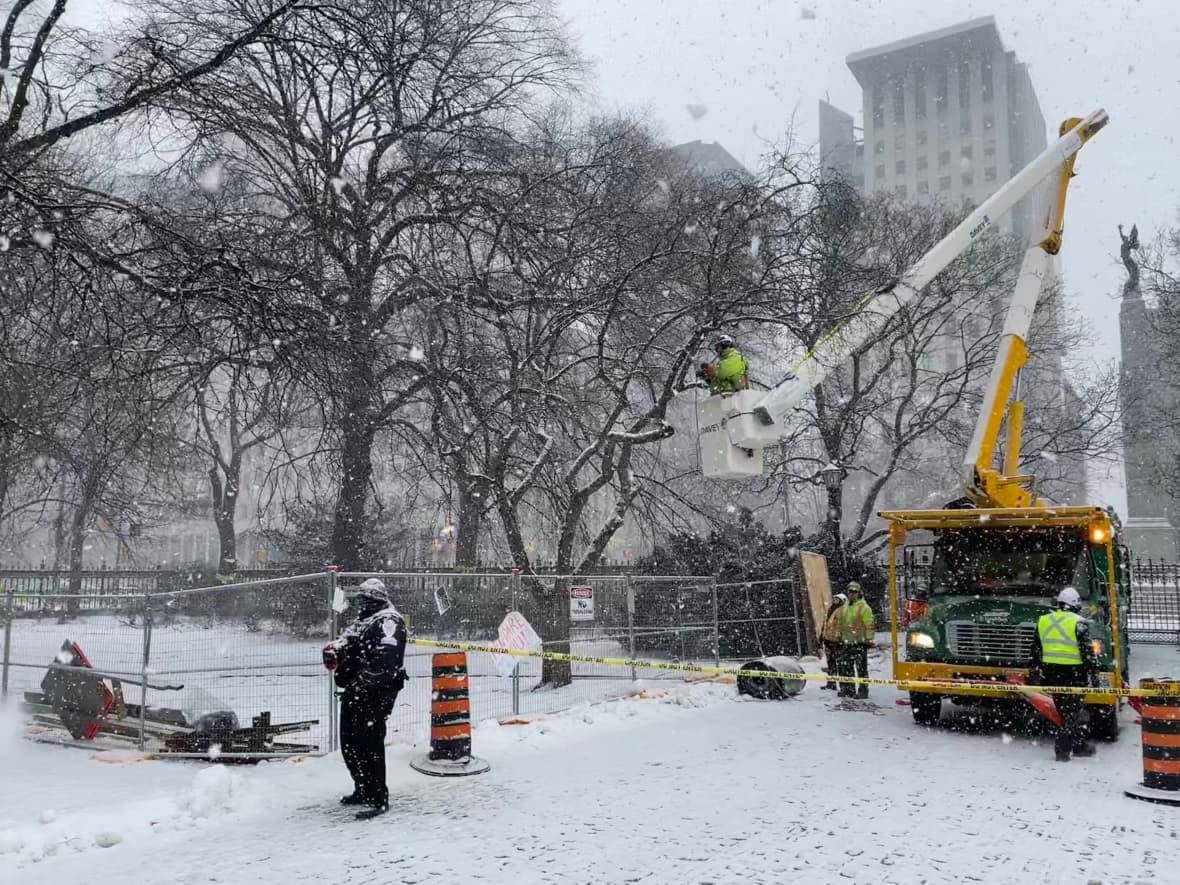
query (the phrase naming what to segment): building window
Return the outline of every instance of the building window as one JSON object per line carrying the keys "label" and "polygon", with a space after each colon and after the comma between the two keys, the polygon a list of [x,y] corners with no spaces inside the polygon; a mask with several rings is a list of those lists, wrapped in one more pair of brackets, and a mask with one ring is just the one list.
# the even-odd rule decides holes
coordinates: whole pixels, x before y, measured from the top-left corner
{"label": "building window", "polygon": [[925,69],[920,67],[915,70],[915,110],[917,119],[925,119],[927,114],[926,105],[926,82]]}
{"label": "building window", "polygon": [[985,144],[983,152],[984,157],[994,157],[996,153],[996,147],[994,143]]}
{"label": "building window", "polygon": [[875,178],[879,180],[883,179],[885,175],[885,166],[882,164],[880,164],[875,167]]}
{"label": "building window", "polygon": [[945,191],[949,190],[951,186],[951,178],[948,176],[942,176],[939,180],[939,189]]}
{"label": "building window", "polygon": [[973,145],[962,145],[960,151],[961,156],[965,158],[972,158],[973,154]]}
{"label": "building window", "polygon": [[906,164],[904,160],[899,160],[895,162],[895,173],[899,175],[905,174],[906,168]]}
{"label": "building window", "polygon": [[904,151],[905,149],[906,136],[904,130],[896,134],[894,144],[896,151]]}
{"label": "building window", "polygon": [[929,191],[929,182],[924,180],[917,182],[917,189],[918,193],[923,194],[927,194]]}
{"label": "building window", "polygon": [[928,166],[928,159],[925,155],[921,155],[916,158],[916,169],[920,171],[922,170],[926,170]]}
{"label": "building window", "polygon": [[970,107],[970,64],[967,60],[959,63],[959,104],[961,109],[965,110]]}
{"label": "building window", "polygon": [[943,113],[947,110],[948,96],[948,69],[946,65],[938,65],[935,71],[934,98],[936,109],[938,113]]}
{"label": "building window", "polygon": [[996,167],[985,167],[985,181],[995,181],[997,177],[997,171]]}
{"label": "building window", "polygon": [[989,130],[993,129],[995,124],[994,114],[990,113],[986,113],[983,117],[983,127],[985,130]]}
{"label": "building window", "polygon": [[982,101],[987,102],[993,101],[994,96],[994,86],[992,65],[990,56],[984,58],[981,69],[981,83]]}
{"label": "building window", "polygon": [[965,114],[961,117],[960,124],[960,132],[963,134],[971,134],[972,129],[970,116]]}
{"label": "building window", "polygon": [[894,190],[896,195],[904,199],[907,195],[907,189],[906,185],[902,184],[896,186]]}
{"label": "building window", "polygon": [[950,157],[950,151],[941,151],[939,154],[939,165],[940,167],[949,165]]}
{"label": "building window", "polygon": [[973,174],[969,172],[966,172],[962,174],[961,180],[964,187],[969,187],[973,186]]}
{"label": "building window", "polygon": [[885,142],[882,140],[877,140],[874,145],[874,153],[877,155],[883,155],[885,151]]}
{"label": "building window", "polygon": [[921,129],[916,134],[916,143],[919,145],[923,145],[927,144],[928,135],[925,129]]}
{"label": "building window", "polygon": [[865,182],[863,174],[859,173],[853,177],[853,183],[856,188],[863,188]]}
{"label": "building window", "polygon": [[880,82],[873,84],[872,93],[872,109],[873,123],[876,128],[884,125],[885,115],[885,101],[883,88]]}
{"label": "building window", "polygon": [[893,82],[893,112],[894,122],[899,125],[904,123],[905,115],[905,98],[904,81],[899,78]]}
{"label": "building window", "polygon": [[864,153],[864,146],[863,142],[855,144],[855,155],[858,157],[863,157]]}

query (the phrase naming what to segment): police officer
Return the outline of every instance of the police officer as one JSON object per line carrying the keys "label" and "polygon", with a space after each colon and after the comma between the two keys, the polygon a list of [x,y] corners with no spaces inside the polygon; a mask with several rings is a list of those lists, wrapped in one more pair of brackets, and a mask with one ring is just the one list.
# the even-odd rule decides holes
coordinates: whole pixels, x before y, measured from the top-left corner
{"label": "police officer", "polygon": [[354,792],[340,799],[342,805],[368,806],[356,816],[365,819],[381,813],[388,808],[388,790],[385,778],[385,740],[386,723],[406,676],[403,666],[407,635],[404,619],[392,604],[386,587],[380,579],[371,578],[361,584],[355,598],[358,609],[357,616],[340,637],[324,648],[324,665],[331,669],[340,692],[340,739],[343,757],[354,782]]}
{"label": "police officer", "polygon": [[[1039,617],[1032,650],[1032,668],[1041,672],[1031,674],[1034,681],[1049,686],[1087,687],[1097,684],[1098,666],[1092,648],[1088,630],[1088,621],[1079,615],[1082,605],[1077,589],[1066,586],[1057,596],[1057,610]],[[1056,761],[1069,761],[1071,754],[1078,756],[1093,756],[1096,748],[1087,739],[1084,711],[1084,696],[1080,694],[1051,694],[1062,720],[1055,742]]]}

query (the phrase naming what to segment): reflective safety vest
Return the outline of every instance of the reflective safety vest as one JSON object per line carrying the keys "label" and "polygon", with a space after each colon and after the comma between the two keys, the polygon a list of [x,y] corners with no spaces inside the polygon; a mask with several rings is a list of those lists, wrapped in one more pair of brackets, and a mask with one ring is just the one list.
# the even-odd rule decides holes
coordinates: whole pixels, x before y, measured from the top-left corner
{"label": "reflective safety vest", "polygon": [[1063,610],[1041,615],[1037,627],[1042,649],[1042,664],[1078,666],[1084,663],[1077,639],[1077,625],[1082,619],[1077,613]]}
{"label": "reflective safety vest", "polygon": [[842,613],[847,606],[842,604],[834,610],[827,618],[824,624],[822,632],[822,640],[830,642],[837,642],[840,638],[840,621]]}
{"label": "reflective safety vest", "polygon": [[746,360],[740,351],[733,347],[728,347],[723,350],[718,361],[713,364],[711,387],[714,392],[726,392],[742,390],[746,387],[748,369]]}
{"label": "reflective safety vest", "polygon": [[873,637],[874,618],[871,608],[863,599],[858,599],[843,607],[839,614],[840,622],[839,641],[849,643],[859,643],[871,641]]}

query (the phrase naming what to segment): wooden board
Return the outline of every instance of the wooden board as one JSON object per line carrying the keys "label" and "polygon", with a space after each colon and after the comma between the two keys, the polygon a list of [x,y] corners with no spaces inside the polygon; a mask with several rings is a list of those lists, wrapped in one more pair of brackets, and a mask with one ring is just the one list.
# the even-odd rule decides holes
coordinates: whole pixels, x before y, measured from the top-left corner
{"label": "wooden board", "polygon": [[806,620],[808,639],[808,651],[813,654],[817,652],[826,614],[831,604],[832,598],[826,558],[821,554],[805,551],[801,553],[801,570],[806,591],[805,601],[809,610],[809,616]]}

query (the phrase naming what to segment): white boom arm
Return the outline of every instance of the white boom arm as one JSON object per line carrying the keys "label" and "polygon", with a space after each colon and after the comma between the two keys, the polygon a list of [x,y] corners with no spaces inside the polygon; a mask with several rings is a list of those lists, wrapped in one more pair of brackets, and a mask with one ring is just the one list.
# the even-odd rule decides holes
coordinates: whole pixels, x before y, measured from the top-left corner
{"label": "white boom arm", "polygon": [[[897,280],[864,296],[849,317],[831,329],[791,370],[791,376],[765,394],[753,408],[754,421],[730,423],[731,444],[739,447],[758,448],[767,445],[767,437],[784,435],[789,415],[831,371],[883,328],[886,323],[998,219],[1078,151],[1087,140],[1107,123],[1108,117],[1104,110],[1098,110],[1083,119],[1037,157],[968,216]],[[1018,290],[1022,295],[1032,288],[1033,276],[1039,284],[1042,269],[1027,267]]]}

